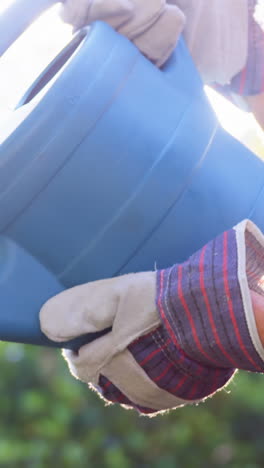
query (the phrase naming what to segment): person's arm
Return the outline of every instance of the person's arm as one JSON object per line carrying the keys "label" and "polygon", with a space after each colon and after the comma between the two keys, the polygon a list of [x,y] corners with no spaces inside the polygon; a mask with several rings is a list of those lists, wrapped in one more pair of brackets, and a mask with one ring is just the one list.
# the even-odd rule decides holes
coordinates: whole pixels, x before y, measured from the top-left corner
{"label": "person's arm", "polygon": [[82,334],[112,327],[111,332],[80,348],[78,352],[64,351],[71,372],[78,378],[90,384],[105,400],[132,407],[145,414],[151,414],[204,400],[228,383],[237,369],[264,373],[264,235],[249,221],[245,221],[214,239],[183,263],[164,270],[130,274],[106,280],[97,281],[70,289],[49,300],[40,311],[41,330],[51,339],[57,341],[67,340]]}
{"label": "person's arm", "polygon": [[214,84],[217,91],[223,94],[235,104],[245,110],[253,113],[260,126],[264,129],[264,4],[255,0],[248,0],[248,22],[247,33],[248,41],[246,62],[241,70],[233,76],[229,83],[223,86],[218,83]]}

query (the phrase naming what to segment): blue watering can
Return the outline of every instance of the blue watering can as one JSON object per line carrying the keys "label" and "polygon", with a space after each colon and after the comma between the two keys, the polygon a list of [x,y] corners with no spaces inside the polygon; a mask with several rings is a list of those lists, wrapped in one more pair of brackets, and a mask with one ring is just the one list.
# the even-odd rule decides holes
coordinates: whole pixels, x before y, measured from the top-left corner
{"label": "blue watering can", "polygon": [[[203,85],[182,39],[166,65],[160,70],[143,57],[133,44],[103,23],[95,23],[91,28],[81,30],[32,85],[0,132],[0,300],[0,336],[2,340],[75,348],[92,339],[95,335],[83,336],[69,343],[57,344],[50,341],[40,332],[38,316],[40,307],[47,299],[65,288],[89,281],[136,271],[167,267],[186,258],[212,238],[245,218],[250,218],[264,230],[264,164],[220,127],[203,91]],[[21,0],[6,10],[0,19],[0,54],[4,52],[37,14],[53,3],[49,0]]]}

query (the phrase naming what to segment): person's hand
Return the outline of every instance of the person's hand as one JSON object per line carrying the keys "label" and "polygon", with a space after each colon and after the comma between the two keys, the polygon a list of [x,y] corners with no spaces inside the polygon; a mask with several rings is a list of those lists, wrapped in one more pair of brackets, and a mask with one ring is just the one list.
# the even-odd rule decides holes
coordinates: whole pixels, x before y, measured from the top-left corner
{"label": "person's hand", "polygon": [[235,228],[220,235],[183,263],[162,271],[130,274],[110,279],[93,282],[72,288],[49,300],[40,311],[41,330],[51,339],[57,341],[68,340],[88,332],[93,332],[112,327],[112,332],[82,347],[78,352],[64,351],[71,371],[78,378],[93,385],[107,400],[133,407],[144,413],[151,413],[198,401],[211,394],[226,384],[237,368],[260,372],[264,371],[264,319],[264,289],[263,285],[264,263],[264,242],[262,234],[251,222],[244,221]]}
{"label": "person's hand", "polygon": [[182,31],[184,24],[184,15],[176,5],[168,5],[165,0],[150,0],[152,1],[132,0],[66,0],[62,6],[62,19],[66,22],[72,24],[76,30],[93,22],[99,20],[105,21],[120,33],[135,43],[142,53],[152,61],[159,66],[165,62],[173,50]]}
{"label": "person's hand", "polygon": [[66,22],[71,24],[77,29],[90,24],[98,19],[104,21],[133,42],[145,56],[158,66],[163,65],[176,46],[179,36],[183,32],[187,45],[197,67],[205,83],[217,83],[225,86],[245,65],[248,47],[247,29],[248,25],[248,0],[209,0],[150,0],[65,0],[62,9],[62,19]]}
{"label": "person's hand", "polygon": [[[66,291],[50,300],[40,312],[40,316],[42,331],[55,341],[63,341],[87,332],[93,332],[112,327],[112,331],[80,349],[78,353],[70,351],[64,351],[71,372],[78,378],[99,388],[109,400],[115,399],[121,403],[136,407],[142,412],[152,412],[177,406],[185,402],[181,399],[158,388],[144,372],[133,356],[133,352],[129,347],[143,336],[147,336],[160,327],[161,323],[155,302],[156,286],[156,272],[144,272],[88,283]],[[143,355],[149,354],[147,345]]]}

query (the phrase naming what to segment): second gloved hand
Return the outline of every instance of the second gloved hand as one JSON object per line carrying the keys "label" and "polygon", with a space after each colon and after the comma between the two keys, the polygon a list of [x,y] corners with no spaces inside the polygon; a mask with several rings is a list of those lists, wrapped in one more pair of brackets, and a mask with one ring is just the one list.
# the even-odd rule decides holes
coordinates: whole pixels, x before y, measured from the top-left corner
{"label": "second gloved hand", "polygon": [[76,30],[95,21],[100,20],[104,21],[110,25],[119,32],[135,43],[142,53],[157,65],[160,66],[166,61],[175,47],[180,34],[183,30],[185,18],[180,9],[174,5],[167,5],[166,0],[153,0],[149,1],[135,0],[66,0],[63,5],[62,10],[62,19],[66,22],[72,24]]}

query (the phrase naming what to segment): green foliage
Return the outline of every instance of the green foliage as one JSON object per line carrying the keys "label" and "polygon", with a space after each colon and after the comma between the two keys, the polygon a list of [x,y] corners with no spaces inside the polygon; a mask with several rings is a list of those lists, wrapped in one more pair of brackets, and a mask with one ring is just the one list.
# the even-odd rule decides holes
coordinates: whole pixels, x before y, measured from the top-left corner
{"label": "green foliage", "polygon": [[213,398],[198,406],[181,408],[169,414],[154,418],[139,417],[136,412],[123,410],[117,406],[104,406],[103,402],[83,384],[73,379],[70,375],[58,351],[21,345],[0,343],[1,370],[0,427],[0,467],[7,468],[73,468],[91,467],[98,468],[216,468],[226,467],[235,468],[255,468],[264,467],[264,419],[263,376],[244,373],[237,375],[227,390],[220,392]]}

